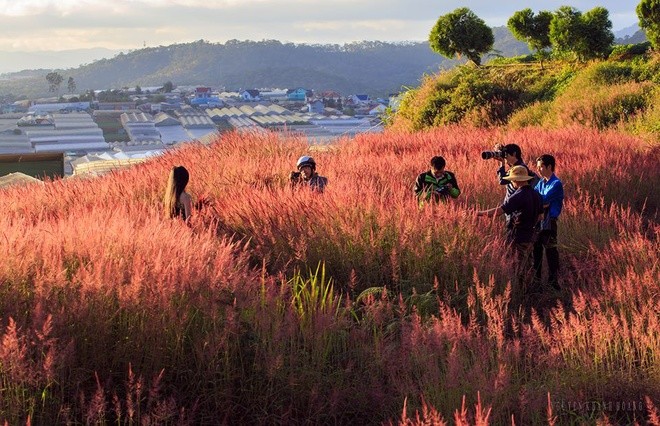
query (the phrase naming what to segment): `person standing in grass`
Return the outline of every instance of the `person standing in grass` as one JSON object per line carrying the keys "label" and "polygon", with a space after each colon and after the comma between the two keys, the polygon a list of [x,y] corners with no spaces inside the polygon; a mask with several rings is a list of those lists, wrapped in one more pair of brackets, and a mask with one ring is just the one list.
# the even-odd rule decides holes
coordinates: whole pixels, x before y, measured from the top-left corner
{"label": "person standing in grass", "polygon": [[542,179],[536,184],[535,189],[541,196],[543,201],[543,218],[539,223],[539,233],[533,249],[535,280],[540,283],[542,272],[543,254],[544,250],[548,266],[548,284],[557,290],[561,289],[558,282],[559,256],[557,245],[558,219],[563,207],[564,192],[562,182],[554,173],[556,162],[554,156],[545,153],[536,159],[538,171]]}
{"label": "person standing in grass", "polygon": [[515,189],[514,193],[499,206],[491,209],[478,211],[476,216],[495,216],[503,214],[511,215],[511,225],[508,229],[507,242],[512,251],[514,257],[512,265],[514,273],[518,286],[513,293],[516,298],[521,297],[526,291],[526,282],[529,262],[535,237],[535,226],[543,210],[542,198],[528,182],[535,179],[530,175],[527,168],[521,165],[517,165],[510,168],[504,179],[512,184]]}
{"label": "person standing in grass", "polygon": [[[534,188],[539,179],[537,175],[529,169],[522,159],[522,150],[517,144],[511,143],[506,145],[500,144],[495,146],[494,150],[503,153],[499,156],[491,157],[496,161],[500,162],[500,166],[497,171],[497,174],[500,185],[506,185],[506,192],[503,202],[506,203],[507,201],[517,190],[513,183],[505,178],[507,175],[507,170],[506,165],[510,168],[518,166],[524,167],[527,171],[528,175],[532,177],[530,184],[532,188]],[[511,217],[509,214],[505,214],[506,226],[508,230],[511,226]]]}
{"label": "person standing in grass", "polygon": [[451,172],[445,170],[446,162],[442,156],[434,156],[430,161],[430,170],[419,175],[415,182],[414,191],[420,206],[432,201],[437,203],[451,198],[456,199],[460,194],[460,190],[455,175]]}
{"label": "person standing in grass", "polygon": [[325,177],[319,175],[316,171],[316,162],[311,156],[301,156],[298,160],[296,166],[299,171],[292,171],[290,175],[290,179],[292,187],[309,186],[314,191],[322,194],[329,180]]}
{"label": "person standing in grass", "polygon": [[181,166],[176,166],[171,169],[165,191],[163,199],[164,216],[167,218],[175,218],[179,217],[186,221],[191,217],[192,211],[192,198],[190,194],[184,191],[189,181],[189,173],[185,167]]}

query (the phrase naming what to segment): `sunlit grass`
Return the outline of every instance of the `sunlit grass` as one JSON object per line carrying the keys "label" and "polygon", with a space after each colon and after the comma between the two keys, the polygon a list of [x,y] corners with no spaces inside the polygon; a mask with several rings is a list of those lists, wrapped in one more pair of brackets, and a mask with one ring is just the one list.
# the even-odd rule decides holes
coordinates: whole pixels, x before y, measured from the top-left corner
{"label": "sunlit grass", "polygon": [[[552,131],[530,128],[511,132],[453,127],[427,132],[365,135],[312,154],[330,183],[324,195],[290,189],[286,178],[299,156],[309,152],[305,142],[276,135],[227,135],[211,146],[191,145],[138,166],[94,179],[69,179],[0,191],[5,206],[0,221],[0,337],[0,418],[11,424],[95,423],[295,423],[416,424],[428,418],[498,424],[515,420],[516,424],[579,422],[607,417],[615,424],[651,418],[660,397],[658,307],[660,302],[658,240],[659,152],[633,136],[574,128]],[[475,218],[473,209],[497,206],[504,194],[495,177],[496,162],[481,160],[480,152],[502,141],[521,144],[528,165],[543,152],[555,155],[567,197],[560,223],[563,292],[542,294],[533,311],[512,309],[502,221]],[[463,192],[456,202],[420,209],[412,193],[413,181],[434,155],[444,155]],[[160,198],[170,166],[184,164],[191,174],[190,193],[208,201],[189,224],[161,219]],[[583,408],[590,401],[641,402],[637,411]]]}

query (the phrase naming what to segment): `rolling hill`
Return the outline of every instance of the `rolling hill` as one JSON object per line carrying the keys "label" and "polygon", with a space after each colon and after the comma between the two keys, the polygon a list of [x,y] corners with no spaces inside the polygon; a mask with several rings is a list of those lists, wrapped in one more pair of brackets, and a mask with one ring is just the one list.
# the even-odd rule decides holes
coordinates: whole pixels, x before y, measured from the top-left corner
{"label": "rolling hill", "polygon": [[[65,78],[74,77],[78,91],[127,87],[160,85],[169,80],[176,85],[195,85],[200,84],[223,87],[229,90],[269,87],[291,88],[300,86],[317,90],[335,90],[346,94],[364,92],[374,96],[381,96],[400,91],[402,87],[418,85],[423,75],[454,66],[459,61],[447,59],[433,52],[426,42],[391,42],[366,41],[343,44],[314,45],[283,43],[275,40],[253,41],[231,40],[223,44],[201,40],[190,43],[146,48],[119,54],[109,59],[103,59],[75,68],[59,71]],[[43,69],[3,75],[0,79],[0,95],[12,94],[15,99],[49,95],[45,76],[50,70]],[[495,29],[496,39],[495,50],[507,56],[528,53],[526,45],[514,39],[506,28]]]}

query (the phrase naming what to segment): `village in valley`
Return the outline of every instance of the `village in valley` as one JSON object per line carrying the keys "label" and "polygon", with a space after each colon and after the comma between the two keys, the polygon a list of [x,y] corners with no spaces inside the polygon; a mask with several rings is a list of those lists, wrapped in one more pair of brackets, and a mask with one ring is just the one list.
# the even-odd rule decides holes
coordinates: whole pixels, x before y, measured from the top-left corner
{"label": "village in valley", "polygon": [[39,178],[101,173],[141,161],[184,143],[195,142],[208,143],[222,132],[252,132],[275,131],[290,136],[304,137],[312,144],[327,144],[337,139],[367,132],[379,132],[383,130],[382,118],[388,109],[396,109],[399,94],[393,94],[387,99],[372,99],[366,94],[343,95],[331,90],[317,92],[300,87],[293,89],[251,89],[232,91],[205,86],[175,86],[168,81],[163,86],[126,88],[104,91],[88,91],[82,95],[69,94],[64,96],[3,104],[0,116],[0,170],[3,176],[0,186],[28,181]]}

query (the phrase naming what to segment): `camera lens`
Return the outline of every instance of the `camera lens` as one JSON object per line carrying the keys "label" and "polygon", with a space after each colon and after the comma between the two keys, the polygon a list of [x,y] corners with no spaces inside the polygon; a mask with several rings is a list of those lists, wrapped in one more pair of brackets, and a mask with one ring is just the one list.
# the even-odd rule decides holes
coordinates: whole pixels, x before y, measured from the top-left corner
{"label": "camera lens", "polygon": [[491,151],[485,151],[481,153],[482,159],[487,160],[495,157],[495,153]]}

